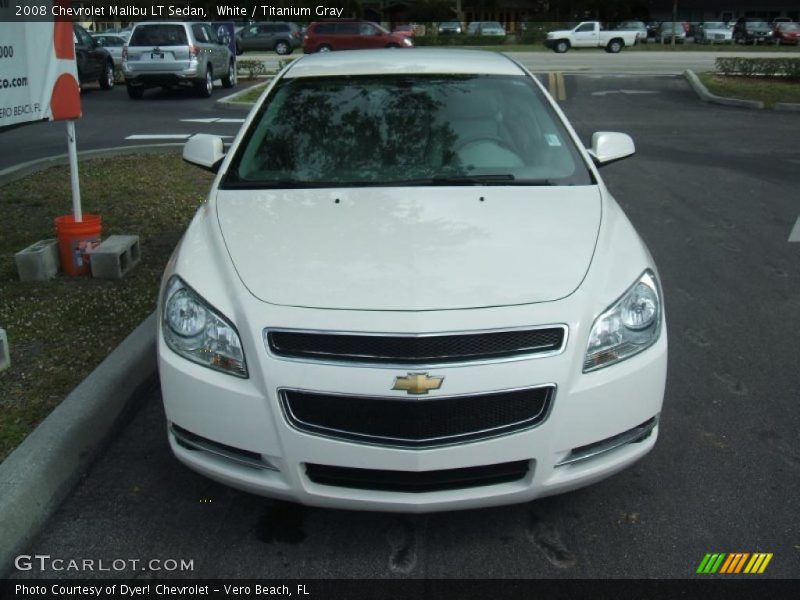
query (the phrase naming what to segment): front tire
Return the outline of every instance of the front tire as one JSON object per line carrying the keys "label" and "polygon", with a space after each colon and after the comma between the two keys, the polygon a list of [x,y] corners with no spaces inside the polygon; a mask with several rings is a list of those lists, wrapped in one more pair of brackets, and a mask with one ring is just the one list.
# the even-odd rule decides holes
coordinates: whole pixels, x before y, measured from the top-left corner
{"label": "front tire", "polygon": [[197,91],[199,96],[203,98],[207,98],[211,97],[213,90],[213,77],[211,68],[207,67],[204,78],[200,80],[197,84]]}
{"label": "front tire", "polygon": [[102,90],[111,90],[114,86],[115,80],[113,62],[108,61],[104,67],[103,72],[98,82]]}
{"label": "front tire", "polygon": [[566,40],[559,40],[554,47],[554,51],[557,53],[566,53],[570,47],[570,43]]}
{"label": "front tire", "polygon": [[292,49],[290,45],[285,41],[281,40],[276,43],[274,47],[274,51],[279,55],[287,55],[291,53]]}
{"label": "front tire", "polygon": [[226,76],[222,78],[222,83],[223,87],[229,89],[235,87],[237,80],[237,70],[234,61],[230,61],[228,72]]}
{"label": "front tire", "polygon": [[332,50],[331,46],[330,46],[326,44],[323,44],[319,46],[318,45],[317,52],[322,53],[327,52],[331,52]]}

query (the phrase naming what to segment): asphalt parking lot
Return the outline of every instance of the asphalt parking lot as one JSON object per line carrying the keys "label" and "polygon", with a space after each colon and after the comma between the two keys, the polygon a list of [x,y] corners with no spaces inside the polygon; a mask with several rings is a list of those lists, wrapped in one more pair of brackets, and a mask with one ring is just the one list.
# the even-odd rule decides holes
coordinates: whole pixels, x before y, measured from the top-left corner
{"label": "asphalt parking lot", "polygon": [[[169,453],[159,391],[155,385],[140,397],[140,409],[56,514],[32,549],[32,553],[71,558],[193,559],[194,571],[165,573],[126,571],[94,575],[133,577],[532,577],[691,577],[706,552],[769,552],[775,555],[763,577],[784,578],[800,575],[800,355],[796,336],[800,328],[800,244],[787,241],[800,212],[798,189],[800,115],[720,107],[701,103],[681,77],[569,75],[563,77],[563,108],[587,146],[593,131],[623,131],[634,136],[638,155],[603,169],[606,183],[648,245],[660,269],[665,296],[670,346],[670,366],[659,441],[651,454],[626,472],[583,490],[522,505],[482,510],[415,516],[323,510],[275,502],[222,487],[184,468]],[[79,577],[86,573],[33,571],[16,577]]]}

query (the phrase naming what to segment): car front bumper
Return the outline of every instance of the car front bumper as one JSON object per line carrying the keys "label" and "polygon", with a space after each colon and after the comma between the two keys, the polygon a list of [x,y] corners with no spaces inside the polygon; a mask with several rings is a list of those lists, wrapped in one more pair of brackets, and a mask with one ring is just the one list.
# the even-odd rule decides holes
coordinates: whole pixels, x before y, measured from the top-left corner
{"label": "car front bumper", "polygon": [[[250,379],[241,379],[208,369],[183,359],[165,345],[159,328],[159,368],[171,449],[181,462],[198,472],[220,482],[248,492],[321,507],[404,512],[426,512],[472,508],[523,502],[585,486],[618,472],[644,456],[655,444],[663,398],[667,359],[666,329],[652,347],[632,358],[585,375],[581,370],[587,332],[576,323],[571,326],[564,351],[557,355],[457,366],[426,368],[371,367],[312,363],[273,357],[261,343],[261,351],[247,354]],[[402,392],[390,391],[393,379],[409,372],[426,372],[446,378],[443,389],[418,398],[420,402],[440,394],[456,396],[543,385],[556,386],[546,419],[530,429],[478,441],[417,449],[354,442],[297,431],[288,421],[281,407],[278,389],[296,389],[338,394],[361,394],[408,399]],[[528,472],[512,481],[454,489],[414,492],[334,485],[312,480],[309,472],[318,466],[379,471],[410,476],[525,461]]]}

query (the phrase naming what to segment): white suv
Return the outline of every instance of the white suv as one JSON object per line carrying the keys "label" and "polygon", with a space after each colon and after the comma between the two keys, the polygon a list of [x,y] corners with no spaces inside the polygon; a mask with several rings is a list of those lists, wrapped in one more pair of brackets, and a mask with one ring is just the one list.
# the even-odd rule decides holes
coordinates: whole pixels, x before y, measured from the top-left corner
{"label": "white suv", "polygon": [[202,474],[246,491],[313,505],[351,509],[424,512],[521,502],[587,485],[617,472],[644,456],[656,442],[667,368],[667,340],[661,287],[653,258],[600,178],[598,167],[634,153],[632,139],[620,133],[597,133],[587,151],[549,94],[526,69],[502,54],[452,50],[366,50],[305,56],[281,71],[258,102],[225,156],[221,138],[201,134],[186,142],[184,159],[218,172],[206,202],[198,211],[165,270],[159,304],[158,360],[170,445],[177,458]]}
{"label": "white suv", "polygon": [[122,54],[122,66],[129,98],[141,99],[147,87],[160,86],[165,87],[182,84],[193,84],[201,97],[211,97],[214,79],[221,79],[224,88],[235,87],[237,75],[235,57],[224,40],[219,38],[211,25],[203,22],[143,22],[135,26]]}

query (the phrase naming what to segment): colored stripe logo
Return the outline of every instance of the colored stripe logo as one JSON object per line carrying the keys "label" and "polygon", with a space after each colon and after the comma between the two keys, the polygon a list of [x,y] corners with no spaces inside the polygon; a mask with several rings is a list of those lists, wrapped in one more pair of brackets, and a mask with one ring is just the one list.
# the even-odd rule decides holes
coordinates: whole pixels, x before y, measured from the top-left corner
{"label": "colored stripe logo", "polygon": [[702,560],[696,571],[699,574],[762,574],[773,557],[773,553],[707,553]]}

